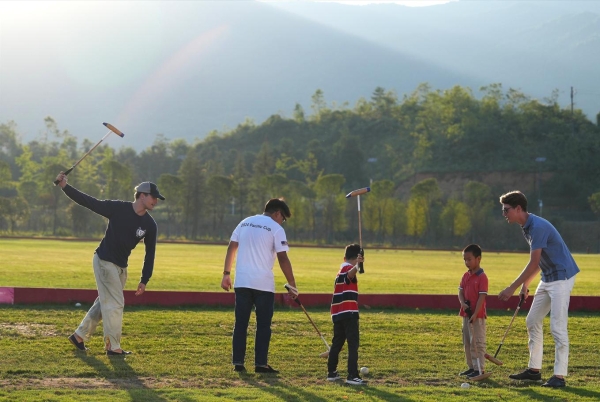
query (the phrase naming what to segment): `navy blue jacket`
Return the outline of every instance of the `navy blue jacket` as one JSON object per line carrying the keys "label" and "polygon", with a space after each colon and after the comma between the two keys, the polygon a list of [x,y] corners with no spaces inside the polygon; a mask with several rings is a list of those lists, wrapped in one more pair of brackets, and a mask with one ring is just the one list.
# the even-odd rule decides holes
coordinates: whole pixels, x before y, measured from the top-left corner
{"label": "navy blue jacket", "polygon": [[133,250],[142,239],[144,239],[145,249],[145,257],[140,282],[146,284],[152,276],[154,263],[157,237],[157,224],[148,212],[141,216],[134,211],[132,202],[113,200],[99,200],[82,192],[67,184],[63,189],[64,193],[76,203],[108,219],[108,224],[105,234],[96,251],[100,259],[111,262],[120,267],[124,268],[128,267],[128,258]]}

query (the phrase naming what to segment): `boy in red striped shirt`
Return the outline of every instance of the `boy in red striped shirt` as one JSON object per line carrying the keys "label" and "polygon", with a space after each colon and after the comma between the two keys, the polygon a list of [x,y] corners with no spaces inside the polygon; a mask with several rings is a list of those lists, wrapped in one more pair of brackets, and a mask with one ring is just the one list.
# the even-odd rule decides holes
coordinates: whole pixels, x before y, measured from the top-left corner
{"label": "boy in red striped shirt", "polygon": [[337,369],[339,354],[345,342],[348,341],[348,374],[346,383],[353,385],[363,385],[367,383],[359,377],[358,366],[359,330],[358,288],[356,275],[359,263],[364,261],[360,245],[352,244],[345,247],[344,263],[342,263],[334,284],[334,292],[331,307],[331,312],[333,324],[333,337],[328,360],[328,381],[334,381],[340,379]]}

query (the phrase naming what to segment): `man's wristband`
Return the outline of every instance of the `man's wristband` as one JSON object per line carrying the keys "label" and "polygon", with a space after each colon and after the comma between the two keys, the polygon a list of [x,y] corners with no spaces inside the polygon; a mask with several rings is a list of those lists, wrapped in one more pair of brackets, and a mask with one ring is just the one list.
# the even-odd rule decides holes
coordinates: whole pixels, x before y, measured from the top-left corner
{"label": "man's wristband", "polygon": [[223,275],[230,275],[230,271],[223,271]]}

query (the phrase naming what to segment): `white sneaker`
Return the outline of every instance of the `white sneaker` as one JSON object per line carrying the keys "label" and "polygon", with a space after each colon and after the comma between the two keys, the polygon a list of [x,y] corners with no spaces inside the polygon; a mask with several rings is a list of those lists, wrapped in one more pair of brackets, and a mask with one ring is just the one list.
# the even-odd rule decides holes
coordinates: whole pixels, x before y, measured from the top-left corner
{"label": "white sneaker", "polygon": [[346,384],[355,385],[366,385],[367,383],[367,381],[365,381],[359,377],[354,377],[356,378],[349,378],[346,380]]}

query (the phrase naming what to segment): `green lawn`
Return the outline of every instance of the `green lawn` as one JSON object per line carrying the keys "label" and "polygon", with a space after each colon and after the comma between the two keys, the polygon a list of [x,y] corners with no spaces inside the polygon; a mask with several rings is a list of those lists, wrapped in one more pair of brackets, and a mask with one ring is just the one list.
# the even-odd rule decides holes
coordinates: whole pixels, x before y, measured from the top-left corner
{"label": "green lawn", "polygon": [[[90,261],[98,242],[46,240],[0,239],[0,286],[32,287],[83,288],[95,289],[95,284]],[[460,251],[423,251],[366,249],[365,274],[360,276],[360,293],[398,294],[456,294],[458,285],[465,269]],[[226,245],[209,245],[158,243],[154,274],[147,287],[151,290],[221,291],[220,284]],[[299,290],[305,293],[330,293],[335,275],[342,260],[343,248],[309,248],[292,246],[289,255],[292,262]],[[488,253],[484,251],[482,265],[490,280],[490,294],[496,294],[507,286],[521,271],[528,261],[528,253]],[[575,258],[581,269],[572,295],[600,296],[600,254],[576,254]],[[132,290],[136,288],[141,272],[144,251],[142,243],[131,255],[127,288]],[[284,291],[282,286],[286,281],[277,265],[275,269],[278,291]]]}
{"label": "green lawn", "polygon": [[[527,384],[509,381],[507,375],[526,367],[528,358],[524,311],[517,317],[499,356],[505,366],[486,366],[494,375],[466,390],[459,386],[465,380],[455,375],[466,367],[461,342],[460,321],[455,310],[429,311],[388,309],[361,310],[361,343],[359,364],[370,368],[368,387],[356,388],[326,381],[326,360],[318,357],[325,347],[302,311],[295,307],[278,307],[275,313],[269,363],[282,372],[276,376],[254,374],[252,369],[254,317],[251,323],[246,364],[251,370],[246,374],[233,373],[230,363],[232,326],[234,321],[233,308],[158,308],[125,306],[123,346],[135,352],[125,360],[108,359],[103,352],[101,326],[88,345],[92,350],[87,354],[78,353],[66,339],[75,329],[89,306],[0,306],[0,401],[240,401],[462,401],[467,400],[490,401],[504,400],[517,401],[600,401],[600,379],[597,361],[597,340],[600,334],[600,313],[574,312],[570,318],[570,371],[565,390],[542,389],[537,383]],[[90,264],[96,242],[0,239],[0,286],[96,288]],[[414,293],[455,294],[458,283],[465,269],[459,252],[424,251],[367,250],[366,273],[360,276],[361,293]],[[226,246],[159,243],[155,273],[148,289],[170,290],[218,291]],[[329,293],[344,250],[292,247],[290,253],[301,292]],[[497,293],[513,279],[527,262],[528,254],[484,253],[483,265],[490,279],[490,293]],[[599,257],[595,255],[575,255],[581,269],[574,295],[597,295],[600,290]],[[489,311],[487,328],[488,352],[494,353],[510,321],[512,311]],[[326,308],[309,308],[309,314],[329,342],[332,336],[330,317]],[[128,289],[135,289],[144,253],[142,246],[132,254]],[[546,319],[546,339],[543,378],[552,374],[554,347]],[[339,369],[345,375],[346,354],[342,353]],[[283,276],[277,267],[277,285],[283,291]]]}
{"label": "green lawn", "polygon": [[[278,308],[275,313],[269,363],[282,372],[278,375],[257,375],[252,371],[254,323],[252,319],[246,365],[250,370],[246,375],[232,372],[230,362],[233,309],[184,308],[160,309],[126,307],[123,346],[135,352],[125,360],[107,358],[103,352],[101,329],[87,345],[92,349],[87,355],[76,351],[66,338],[78,324],[88,306],[77,308],[70,306],[0,306],[0,348],[2,355],[0,366],[0,401],[203,401],[207,400],[254,401],[460,401],[468,400],[489,401],[507,400],[512,401],[550,400],[567,401],[600,401],[600,383],[596,353],[600,324],[600,314],[572,313],[570,321],[571,342],[570,371],[565,390],[542,389],[538,383],[529,384],[508,380],[507,375],[523,368],[528,359],[524,315],[518,315],[499,356],[505,366],[486,365],[493,375],[465,390],[459,386],[465,380],[455,375],[465,367],[460,334],[460,321],[454,312],[391,310],[370,310],[361,312],[361,342],[359,364],[370,368],[368,386],[358,388],[326,381],[326,360],[319,357],[325,346],[299,308]],[[488,351],[494,352],[511,318],[511,312],[493,311],[488,320]],[[327,309],[310,309],[309,313],[326,338],[331,339],[331,324]],[[543,372],[544,380],[552,374],[553,346],[546,321],[547,339]],[[346,354],[342,352],[339,370],[344,376]]]}

